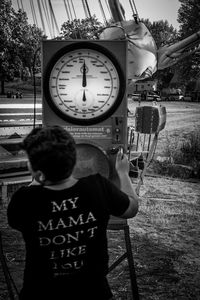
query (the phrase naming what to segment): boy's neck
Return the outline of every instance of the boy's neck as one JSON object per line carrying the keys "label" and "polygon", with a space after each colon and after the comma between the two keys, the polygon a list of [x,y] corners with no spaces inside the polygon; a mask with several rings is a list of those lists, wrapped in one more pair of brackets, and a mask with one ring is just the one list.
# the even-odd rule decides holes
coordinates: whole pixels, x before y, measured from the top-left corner
{"label": "boy's neck", "polygon": [[56,190],[60,190],[62,189],[71,187],[76,184],[78,180],[72,176],[71,176],[67,178],[56,182],[53,182],[46,180],[43,186],[46,188]]}

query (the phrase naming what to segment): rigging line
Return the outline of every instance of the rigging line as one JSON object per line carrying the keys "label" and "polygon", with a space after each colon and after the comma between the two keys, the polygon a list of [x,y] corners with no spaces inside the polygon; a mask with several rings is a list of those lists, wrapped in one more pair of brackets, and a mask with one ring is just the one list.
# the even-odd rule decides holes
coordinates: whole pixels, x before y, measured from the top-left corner
{"label": "rigging line", "polygon": [[89,18],[88,11],[87,13],[87,8],[86,8],[84,0],[82,0],[82,3],[85,14],[86,18]]}
{"label": "rigging line", "polygon": [[21,3],[22,10],[24,13],[24,9],[23,5],[22,0],[20,1]]}
{"label": "rigging line", "polygon": [[133,4],[131,0],[129,0],[129,3],[131,7],[133,15],[136,13],[133,7]]}
{"label": "rigging line", "polygon": [[52,34],[51,37],[54,38],[55,36],[54,24],[52,12],[50,6],[50,0],[48,0],[48,4],[50,15],[51,24],[52,28],[51,26],[52,30]]}
{"label": "rigging line", "polygon": [[74,0],[71,0],[71,4],[74,14],[76,20],[77,18],[76,13],[74,8],[73,1]]}
{"label": "rigging line", "polygon": [[49,7],[48,0],[44,0],[44,5],[46,9],[47,17],[47,24],[48,22],[49,31],[51,38],[54,37],[52,26],[51,13],[49,10]]}
{"label": "rigging line", "polygon": [[33,23],[36,24],[36,22],[33,10],[32,4],[32,0],[30,0],[30,6],[33,20]]}
{"label": "rigging line", "polygon": [[92,17],[91,14],[87,0],[85,0],[85,4],[88,12],[89,17],[92,21]]}
{"label": "rigging line", "polygon": [[70,19],[70,18],[67,6],[65,0],[63,0],[65,8],[67,15],[69,21]]}
{"label": "rigging line", "polygon": [[69,11],[69,14],[72,22],[73,18],[71,10],[70,5],[68,0],[66,0],[67,2],[68,7]]}
{"label": "rigging line", "polygon": [[52,0],[49,0],[50,7],[50,11],[51,9],[53,19],[57,32],[58,36],[60,33],[59,28],[57,22],[53,8],[51,1]]}
{"label": "rigging line", "polygon": [[105,12],[102,5],[101,0],[98,0],[99,2],[100,7],[102,15],[103,15],[104,22],[107,24],[107,21],[106,17]]}
{"label": "rigging line", "polygon": [[106,5],[111,18],[112,18],[112,16],[109,4],[108,5],[108,0],[105,0]]}
{"label": "rigging line", "polygon": [[43,8],[46,18],[47,23],[50,33],[51,37],[52,36],[51,27],[50,16],[49,15],[48,6],[45,0],[44,1],[43,3],[43,0],[42,0],[42,4]]}
{"label": "rigging line", "polygon": [[135,2],[136,1],[132,0],[135,11],[138,18],[139,18],[137,9],[135,3]]}
{"label": "rigging line", "polygon": [[33,18],[34,22],[37,26],[38,27],[39,27],[38,24],[35,10],[33,0],[30,0],[30,3],[32,11]]}
{"label": "rigging line", "polygon": [[18,11],[20,9],[19,0],[17,0],[18,7]]}
{"label": "rigging line", "polygon": [[40,4],[40,0],[37,0],[38,8],[39,8],[39,12],[40,16],[43,29],[44,33],[47,35],[45,26],[44,22],[41,8]]}

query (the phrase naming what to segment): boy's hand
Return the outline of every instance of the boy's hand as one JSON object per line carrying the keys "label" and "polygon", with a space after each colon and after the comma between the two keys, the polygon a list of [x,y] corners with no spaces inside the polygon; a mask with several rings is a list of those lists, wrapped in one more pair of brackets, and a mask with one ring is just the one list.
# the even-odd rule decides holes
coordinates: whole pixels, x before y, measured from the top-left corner
{"label": "boy's hand", "polygon": [[123,149],[121,148],[118,152],[116,156],[116,160],[115,167],[118,174],[128,174],[129,172],[129,162],[127,156],[123,153]]}

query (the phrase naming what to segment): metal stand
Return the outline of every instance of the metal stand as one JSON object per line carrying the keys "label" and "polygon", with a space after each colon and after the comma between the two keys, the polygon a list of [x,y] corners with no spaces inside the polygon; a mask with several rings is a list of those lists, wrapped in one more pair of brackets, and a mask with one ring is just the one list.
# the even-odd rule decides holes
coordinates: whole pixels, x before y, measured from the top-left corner
{"label": "metal stand", "polygon": [[129,268],[130,280],[131,284],[132,294],[133,300],[139,300],[139,295],[137,283],[135,270],[133,257],[131,244],[129,226],[126,219],[121,219],[113,217],[112,217],[108,225],[108,230],[123,230],[124,232],[125,244],[126,248],[126,252],[115,261],[109,268],[109,272],[110,272],[116,267],[125,259],[127,259]]}
{"label": "metal stand", "polygon": [[17,298],[14,296],[18,295],[17,296],[19,295],[17,288],[9,271],[5,258],[3,250],[2,239],[2,235],[0,230],[0,260],[2,267],[6,283],[9,296],[10,300],[14,300]]}

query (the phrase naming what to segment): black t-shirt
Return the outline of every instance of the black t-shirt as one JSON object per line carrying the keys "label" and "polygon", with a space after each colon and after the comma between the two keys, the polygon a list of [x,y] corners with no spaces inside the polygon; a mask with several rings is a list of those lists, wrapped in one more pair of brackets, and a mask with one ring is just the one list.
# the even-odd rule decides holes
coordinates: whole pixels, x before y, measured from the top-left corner
{"label": "black t-shirt", "polygon": [[[66,291],[66,288],[75,292],[75,286],[80,291],[88,286],[86,290],[92,285],[97,293],[96,288],[101,287],[100,281],[104,287],[103,279],[107,273],[108,269],[108,259],[106,229],[110,215],[119,216],[125,212],[129,205],[129,200],[127,195],[122,192],[113,184],[102,176],[98,174],[82,178],[73,186],[67,189],[61,190],[54,190],[39,186],[30,186],[20,188],[13,196],[8,206],[8,221],[10,226],[22,232],[26,247],[26,262],[24,274],[23,294],[31,293],[33,289],[41,292],[46,299],[51,299],[47,294],[52,295],[53,291]],[[26,295],[21,299],[26,299]]]}

